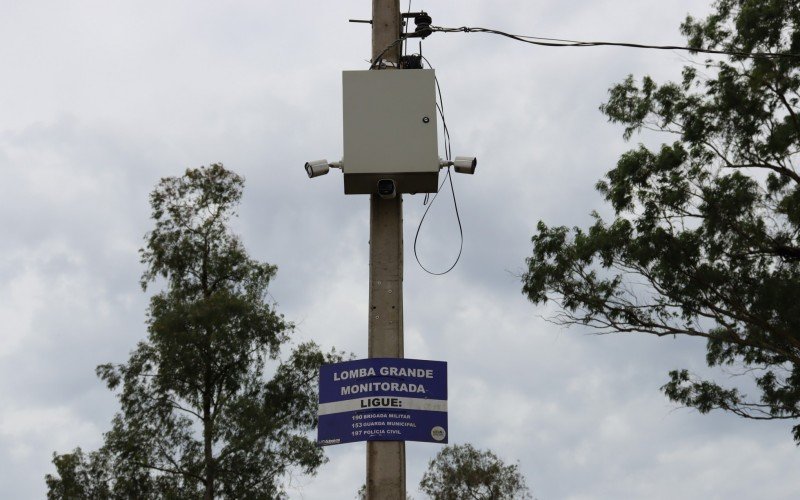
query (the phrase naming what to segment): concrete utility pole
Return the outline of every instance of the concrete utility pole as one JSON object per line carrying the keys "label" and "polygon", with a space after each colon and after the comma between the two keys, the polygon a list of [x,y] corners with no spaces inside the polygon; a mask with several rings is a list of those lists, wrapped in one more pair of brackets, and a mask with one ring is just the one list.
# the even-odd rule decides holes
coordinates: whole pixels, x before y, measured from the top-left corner
{"label": "concrete utility pole", "polygon": [[[369,358],[381,357],[404,358],[403,335],[403,253],[402,195],[398,193],[394,199],[383,199],[376,194],[370,194],[370,235],[368,353]],[[366,491],[368,500],[406,500],[405,473],[405,441],[367,441],[367,468]],[[400,43],[395,44],[389,50],[385,49],[400,38],[400,9],[399,0],[372,0],[372,61],[381,56],[386,62],[399,63]]]}

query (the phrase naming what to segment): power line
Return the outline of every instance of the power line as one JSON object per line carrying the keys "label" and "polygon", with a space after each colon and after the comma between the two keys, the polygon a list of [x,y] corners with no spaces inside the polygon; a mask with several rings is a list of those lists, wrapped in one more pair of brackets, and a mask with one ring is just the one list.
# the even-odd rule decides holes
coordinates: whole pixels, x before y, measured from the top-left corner
{"label": "power line", "polygon": [[780,58],[784,57],[795,58],[800,58],[800,54],[790,53],[751,52],[731,51],[671,45],[654,45],[626,42],[584,41],[510,34],[499,30],[477,27],[469,27],[449,28],[432,26],[431,30],[435,32],[450,33],[485,33],[498,35],[525,43],[541,46],[552,47],[580,47],[613,46],[632,48],[663,50],[680,50],[692,52],[735,56],[747,58]]}

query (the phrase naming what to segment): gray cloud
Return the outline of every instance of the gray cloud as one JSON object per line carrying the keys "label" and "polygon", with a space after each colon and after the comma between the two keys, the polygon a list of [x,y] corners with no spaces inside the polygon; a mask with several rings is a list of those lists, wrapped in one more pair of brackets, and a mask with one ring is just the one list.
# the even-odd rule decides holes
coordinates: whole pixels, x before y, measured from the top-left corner
{"label": "gray cloud", "polygon": [[[120,5],[97,1],[67,4],[43,1],[14,4],[0,20],[0,64],[7,69],[0,98],[0,192],[6,209],[0,215],[0,401],[0,482],[9,498],[42,498],[51,453],[98,446],[117,404],[93,374],[97,363],[123,360],[143,334],[147,296],[138,288],[138,249],[149,226],[147,194],[160,177],[179,174],[184,168],[221,161],[247,178],[245,196],[235,225],[252,255],[280,266],[271,292],[288,318],[297,323],[296,337],[365,355],[369,200],[362,196],[344,197],[338,172],[310,183],[300,166],[309,159],[341,157],[340,70],[366,68],[370,28],[345,21],[370,15],[365,2],[143,2]],[[436,279],[421,271],[412,258],[413,237],[423,210],[421,195],[405,197],[405,312],[406,356],[449,361],[451,440],[491,448],[508,461],[518,461],[538,498],[791,498],[800,485],[795,472],[800,463],[785,424],[744,422],[722,413],[703,416],[673,407],[658,391],[670,368],[685,367],[704,373],[702,346],[695,342],[614,336],[598,338],[579,328],[562,330],[541,319],[553,311],[526,303],[515,275],[523,268],[536,222],[586,226],[592,209],[606,210],[592,185],[634,144],[623,143],[620,131],[596,111],[610,86],[630,73],[677,79],[684,54],[618,49],[544,49],[481,35],[436,35],[424,42],[424,53],[438,69],[455,153],[479,156],[476,176],[455,178],[465,237],[462,260],[452,273]],[[677,27],[687,12],[702,16],[710,7],[700,0],[636,2],[458,2],[458,6],[420,5],[441,25],[481,25],[524,34],[669,43],[680,41]],[[313,478],[294,475],[288,485],[292,498],[351,498],[364,480],[364,445],[328,447],[329,463]],[[426,265],[440,270],[459,248],[448,192],[443,192],[421,230],[420,255]],[[429,459],[440,449],[433,444],[408,443],[408,486],[412,495]]]}

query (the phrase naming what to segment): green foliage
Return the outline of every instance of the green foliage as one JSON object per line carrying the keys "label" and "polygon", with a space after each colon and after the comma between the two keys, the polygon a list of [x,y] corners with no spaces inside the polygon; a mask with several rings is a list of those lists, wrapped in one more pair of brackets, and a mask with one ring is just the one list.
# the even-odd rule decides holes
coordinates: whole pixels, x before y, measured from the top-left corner
{"label": "green foliage", "polygon": [[283,496],[280,479],[292,467],[311,474],[325,461],[321,449],[305,436],[316,426],[316,381],[319,365],[342,359],[335,351],[324,355],[314,343],[298,344],[287,357],[280,358],[281,345],[287,344],[292,327],[267,299],[269,283],[277,268],[251,259],[228,225],[242,194],[243,179],[217,163],[207,168],[189,169],[182,177],[163,178],[150,197],[154,226],[140,255],[146,267],[141,284],[144,289],[155,281],[164,282],[166,287],[151,298],[148,314],[148,337],[134,348],[127,363],[97,366],[97,374],[118,396],[121,407],[101,449],[86,455],[79,449],[70,454],[54,456],[58,477],[46,477],[50,498],[277,498]]}
{"label": "green foliage", "polygon": [[431,498],[438,500],[461,500],[465,499],[484,500],[521,499],[531,498],[524,476],[520,473],[518,464],[507,465],[489,450],[484,451],[475,449],[471,444],[445,446],[429,463],[428,468],[420,483],[420,489]]}
{"label": "green foliage", "polygon": [[112,495],[109,486],[108,464],[105,456],[99,452],[93,452],[87,457],[80,448],[76,448],[72,453],[54,456],[53,462],[56,467],[57,477],[49,474],[45,478],[48,489],[48,499],[76,498],[108,498]]}
{"label": "green foliage", "polygon": [[[692,46],[742,52],[794,53],[794,57],[757,58],[733,57],[726,60],[707,60],[700,70],[694,66],[684,68],[682,82],[658,85],[647,76],[638,85],[632,76],[610,89],[610,99],[600,108],[612,122],[623,124],[625,139],[644,129],[668,133],[676,139],[654,151],[641,145],[627,153],[597,186],[616,214],[609,224],[596,215],[589,230],[549,227],[540,221],[522,290],[535,304],[554,299],[563,309],[557,319],[563,323],[587,325],[601,331],[695,336],[707,339],[707,364],[733,366],[752,376],[760,394],[754,398],[711,381],[694,379],[686,370],[674,370],[663,390],[670,399],[703,412],[718,408],[752,419],[800,419],[800,179],[795,166],[800,148],[800,93],[800,5],[794,0],[718,0],[715,13],[704,20],[687,19],[681,28]],[[795,440],[800,444],[800,426],[794,427]]]}

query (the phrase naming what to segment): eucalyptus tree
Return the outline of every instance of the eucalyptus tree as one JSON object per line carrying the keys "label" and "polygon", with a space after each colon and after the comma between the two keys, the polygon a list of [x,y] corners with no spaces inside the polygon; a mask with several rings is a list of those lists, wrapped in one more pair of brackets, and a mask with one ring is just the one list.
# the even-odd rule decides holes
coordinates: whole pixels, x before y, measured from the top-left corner
{"label": "eucalyptus tree", "polygon": [[525,478],[519,470],[519,464],[506,464],[490,450],[479,450],[468,444],[446,446],[430,461],[420,483],[420,490],[431,498],[437,500],[460,500],[464,499],[483,500],[517,500],[531,498]]}
{"label": "eucalyptus tree", "polygon": [[[685,67],[680,82],[659,85],[647,76],[637,82],[632,76],[610,89],[610,99],[600,108],[612,122],[624,125],[625,139],[644,129],[666,134],[673,140],[654,149],[641,145],[625,153],[597,186],[616,214],[609,222],[594,214],[595,222],[587,230],[539,224],[522,290],[534,304],[554,300],[562,307],[556,321],[598,328],[602,332],[705,338],[708,366],[727,366],[754,379],[756,393],[747,395],[737,388],[698,378],[685,369],[673,370],[663,390],[670,399],[704,413],[718,408],[749,419],[799,419],[800,413],[800,176],[797,166],[800,137],[800,5],[796,0],[717,0],[714,13],[701,20],[688,17],[680,28],[691,47],[724,51],[730,54]],[[794,426],[794,440],[800,444],[800,426]]]}
{"label": "eucalyptus tree", "polygon": [[277,272],[275,266],[251,258],[229,226],[245,186],[242,178],[218,163],[207,167],[187,170],[183,176],[163,178],[149,197],[154,227],[146,236],[146,245],[140,252],[145,269],[141,282],[144,291],[155,284],[164,287],[151,297],[147,319],[148,334],[131,353],[127,363],[101,365],[95,371],[111,390],[117,391],[120,407],[100,449],[89,454],[77,449],[71,453],[53,456],[58,475],[47,475],[48,498],[275,498],[283,496],[282,477],[292,468],[311,474],[325,461],[321,449],[306,436],[316,426],[317,378],[319,364],[340,360],[335,352],[324,354],[313,342],[296,345],[283,357],[280,350],[290,342],[291,325],[268,299],[268,285]]}

